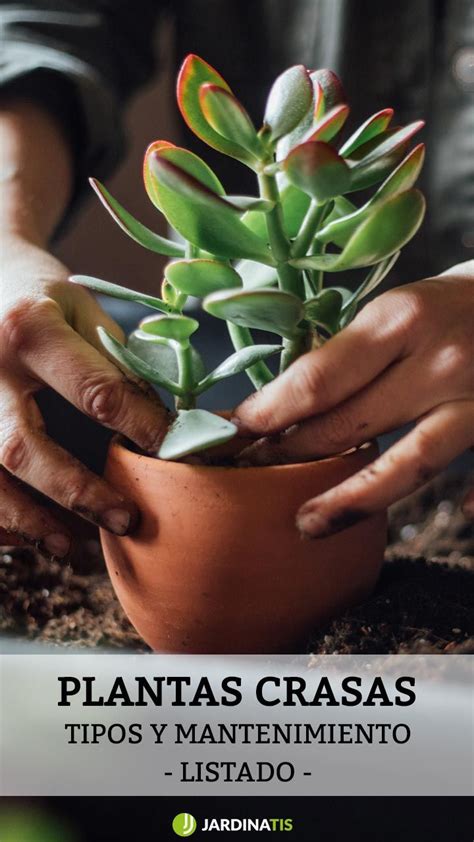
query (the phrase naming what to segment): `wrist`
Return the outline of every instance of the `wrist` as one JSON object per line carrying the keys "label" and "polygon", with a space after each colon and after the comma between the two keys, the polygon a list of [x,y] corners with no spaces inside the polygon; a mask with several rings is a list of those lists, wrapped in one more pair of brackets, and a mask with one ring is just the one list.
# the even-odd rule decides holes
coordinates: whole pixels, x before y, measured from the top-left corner
{"label": "wrist", "polygon": [[71,152],[60,127],[50,114],[26,100],[10,101],[8,98],[0,103],[0,144],[2,148],[2,164],[0,168],[0,229],[8,235],[19,236],[44,248],[48,243],[60,221],[70,199],[73,177]]}

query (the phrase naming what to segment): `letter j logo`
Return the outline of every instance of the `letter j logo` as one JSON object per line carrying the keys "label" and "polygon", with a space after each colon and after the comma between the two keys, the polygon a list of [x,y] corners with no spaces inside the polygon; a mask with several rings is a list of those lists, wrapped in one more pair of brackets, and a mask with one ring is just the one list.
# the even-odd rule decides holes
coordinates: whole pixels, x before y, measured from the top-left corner
{"label": "letter j logo", "polygon": [[188,837],[195,833],[197,826],[196,820],[190,813],[182,813],[177,815],[176,815],[172,823],[172,828],[175,834],[181,837]]}

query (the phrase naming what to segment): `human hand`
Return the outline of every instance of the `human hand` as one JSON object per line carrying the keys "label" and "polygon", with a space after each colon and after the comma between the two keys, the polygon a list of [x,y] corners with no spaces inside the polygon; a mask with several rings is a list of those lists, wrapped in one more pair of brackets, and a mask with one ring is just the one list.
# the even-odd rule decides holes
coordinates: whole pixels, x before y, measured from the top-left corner
{"label": "human hand", "polygon": [[[311,538],[329,535],[384,508],[418,488],[474,443],[474,381],[473,358],[474,261],[468,261],[436,277],[389,291],[364,307],[352,324],[321,347],[299,358],[285,373],[237,407],[233,418],[243,433],[277,438],[264,438],[249,446],[243,457],[253,464],[268,464],[277,454],[280,461],[303,461],[344,451],[415,420],[416,427],[360,473],[304,504],[297,514],[298,529]],[[466,515],[474,517],[474,494],[470,494],[463,504]]]}
{"label": "human hand", "polygon": [[134,504],[116,491],[105,481],[87,469],[46,435],[34,394],[45,385],[50,386],[87,415],[109,428],[121,432],[146,451],[155,452],[167,427],[167,412],[156,396],[145,392],[139,384],[132,382],[99,352],[100,346],[96,331],[99,324],[122,340],[121,330],[101,309],[88,291],[67,282],[69,271],[41,247],[14,233],[8,233],[2,241],[2,289],[0,299],[0,466],[0,536],[4,529],[13,544],[15,535],[27,543],[34,543],[47,554],[62,557],[69,551],[71,536],[59,517],[45,506],[38,504],[28,492],[27,486],[33,487],[62,506],[117,534],[123,535],[133,528],[137,515]]}

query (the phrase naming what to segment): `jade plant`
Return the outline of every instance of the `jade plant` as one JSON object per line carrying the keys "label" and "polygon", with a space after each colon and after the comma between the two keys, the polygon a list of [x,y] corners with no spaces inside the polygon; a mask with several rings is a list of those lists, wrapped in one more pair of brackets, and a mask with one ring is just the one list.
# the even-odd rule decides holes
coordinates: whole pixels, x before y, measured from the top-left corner
{"label": "jade plant", "polygon": [[[339,79],[329,70],[310,71],[301,65],[289,68],[276,79],[268,95],[262,126],[257,130],[249,115],[219,73],[199,57],[190,54],[183,63],[176,86],[179,109],[191,130],[208,145],[254,171],[258,186],[257,196],[228,195],[216,174],[199,156],[164,140],[150,144],[144,158],[144,182],[149,198],[179,237],[168,240],[141,224],[94,178],[90,183],[117,224],[141,246],[172,259],[165,268],[160,297],[146,295],[84,275],[71,279],[98,292],[141,303],[158,312],[145,318],[124,345],[103,328],[98,329],[103,346],[122,368],[174,395],[177,413],[157,456],[175,460],[233,438],[237,428],[230,422],[195,406],[200,395],[219,381],[245,370],[257,390],[275,377],[265,359],[277,354],[282,372],[300,355],[325,342],[351,322],[364,298],[382,281],[422,222],[426,202],[414,185],[424,161],[423,143],[409,151],[410,138],[424,125],[421,120],[404,127],[392,127],[393,109],[387,108],[372,115],[345,140],[339,140],[350,111]],[[199,322],[184,312],[189,295],[202,300],[203,310],[226,323],[235,352],[208,373],[192,341]],[[251,330],[260,329],[279,336],[278,344],[258,344]],[[349,270],[359,270],[351,283]]]}

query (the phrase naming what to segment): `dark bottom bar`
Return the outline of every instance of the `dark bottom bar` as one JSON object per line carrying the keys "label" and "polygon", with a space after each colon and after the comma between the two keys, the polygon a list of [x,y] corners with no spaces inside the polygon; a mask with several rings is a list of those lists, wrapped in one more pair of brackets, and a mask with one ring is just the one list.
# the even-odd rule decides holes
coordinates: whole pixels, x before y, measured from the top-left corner
{"label": "dark bottom bar", "polygon": [[[316,797],[312,798],[284,797],[254,798],[224,797],[118,798],[97,798],[3,799],[0,803],[0,817],[13,812],[20,816],[18,837],[8,836],[9,842],[24,842],[21,828],[22,820],[30,814],[38,830],[43,821],[60,823],[53,842],[152,842],[165,842],[180,838],[172,829],[173,817],[183,813],[191,814],[187,826],[193,828],[192,816],[196,820],[197,830],[180,835],[193,836],[193,840],[210,838],[217,839],[229,832],[237,840],[255,838],[252,833],[269,831],[265,826],[259,831],[254,828],[257,821],[261,824],[265,820],[286,838],[306,842],[473,842],[474,832],[472,801],[467,798],[389,797]],[[39,833],[27,839],[42,842],[52,837]],[[238,820],[229,826],[230,819]]]}

